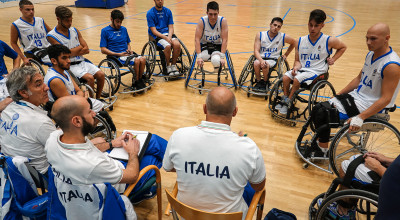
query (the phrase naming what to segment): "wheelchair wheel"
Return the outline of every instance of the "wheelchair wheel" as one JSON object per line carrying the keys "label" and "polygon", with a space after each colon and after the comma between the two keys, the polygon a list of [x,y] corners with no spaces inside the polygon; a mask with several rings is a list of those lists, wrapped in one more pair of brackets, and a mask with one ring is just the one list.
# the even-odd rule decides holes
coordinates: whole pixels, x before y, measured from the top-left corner
{"label": "wheelchair wheel", "polygon": [[271,112],[271,115],[277,114],[277,110],[276,110],[275,106],[281,103],[283,94],[283,81],[281,78],[274,86],[270,93],[268,106]]}
{"label": "wheelchair wheel", "polygon": [[113,133],[110,127],[104,118],[97,114],[94,119],[98,121],[96,126],[94,130],[88,135],[89,139],[93,139],[97,137],[102,137],[106,140],[112,140],[113,138]]}
{"label": "wheelchair wheel", "polygon": [[37,61],[33,59],[29,59],[31,60],[29,61],[32,67],[33,67],[38,70],[39,73],[44,77],[46,73],[43,68],[41,64]]}
{"label": "wheelchair wheel", "polygon": [[104,59],[99,63],[98,67],[103,71],[110,81],[112,85],[112,95],[114,95],[118,90],[120,86],[121,82],[121,76],[119,66],[113,61],[108,59]]}
{"label": "wheelchair wheel", "polygon": [[232,79],[235,89],[237,89],[237,82],[235,73],[233,64],[230,54],[228,50],[226,50],[226,55],[227,63]]}
{"label": "wheelchair wheel", "polygon": [[109,97],[113,96],[113,91],[115,91],[113,87],[113,84],[112,84],[110,79],[106,76],[105,79],[105,81],[103,89],[101,96],[104,98],[111,98]]}
{"label": "wheelchair wheel", "polygon": [[324,198],[326,193],[322,193],[320,194],[316,197],[313,200],[310,204],[309,209],[309,214],[308,212],[309,218],[309,220],[316,220],[316,215],[318,211],[318,207],[319,208],[317,203],[320,198]]}
{"label": "wheelchair wheel", "polygon": [[310,114],[312,110],[312,109],[318,102],[322,102],[327,101],[331,98],[337,95],[334,88],[332,84],[329,82],[325,80],[321,80],[323,81],[320,81],[314,85],[310,93],[310,96],[308,102],[308,110]]}
{"label": "wheelchair wheel", "polygon": [[321,204],[318,210],[316,217],[317,220],[324,219],[334,219],[331,212],[328,208],[335,202],[338,202],[339,200],[348,199],[354,200],[358,202],[356,202],[354,211],[349,211],[354,213],[354,218],[350,219],[373,219],[377,211],[378,207],[378,195],[367,191],[354,189],[349,189],[347,190],[343,190],[335,192],[328,196]]}
{"label": "wheelchair wheel", "polygon": [[253,64],[256,56],[252,55],[250,57],[243,68],[240,76],[238,81],[238,85],[241,87],[243,86],[246,81],[247,78],[250,72],[251,74],[254,68]]}
{"label": "wheelchair wheel", "polygon": [[144,56],[146,59],[146,71],[148,74],[152,74],[154,71],[156,63],[156,47],[152,41],[148,41],[144,46],[141,53],[141,56]]}
{"label": "wheelchair wheel", "polygon": [[[196,72],[196,66],[195,68],[196,63],[197,55],[195,50],[193,54],[193,59],[190,67],[188,71],[188,74],[186,76],[184,84],[185,82],[185,88],[187,88],[189,84],[189,82],[192,76],[193,72]],[[194,79],[196,79],[196,75],[194,75]]]}
{"label": "wheelchair wheel", "polygon": [[349,125],[347,124],[339,130],[333,139],[330,145],[329,154],[331,167],[335,174],[339,177],[339,169],[341,169],[341,162],[344,160],[348,160],[352,155],[363,154],[369,152],[378,152],[390,158],[396,158],[400,153],[400,133],[395,127],[386,121],[379,119],[367,119],[362,126],[357,132],[348,132]]}
{"label": "wheelchair wheel", "polygon": [[177,63],[177,65],[179,72],[183,74],[189,71],[191,67],[192,61],[192,57],[191,57],[189,52],[185,45],[183,43],[179,38],[177,38],[179,42],[181,45],[181,54],[178,58]]}

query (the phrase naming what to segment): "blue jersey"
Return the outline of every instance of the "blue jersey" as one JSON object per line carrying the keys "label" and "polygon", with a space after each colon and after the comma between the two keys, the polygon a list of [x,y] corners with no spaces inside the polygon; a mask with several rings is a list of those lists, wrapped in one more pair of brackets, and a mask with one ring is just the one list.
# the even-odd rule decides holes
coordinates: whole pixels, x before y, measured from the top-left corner
{"label": "blue jersey", "polygon": [[147,18],[148,29],[148,33],[156,40],[156,36],[151,32],[150,27],[155,27],[160,34],[165,34],[169,32],[169,30],[168,25],[173,24],[174,24],[171,10],[165,7],[163,7],[161,11],[159,11],[154,7],[148,11],[146,16]]}
{"label": "blue jersey", "polygon": [[0,80],[3,79],[2,75],[8,74],[7,68],[5,64],[4,57],[5,56],[6,56],[12,59],[16,59],[18,56],[18,54],[10,47],[4,42],[0,40]]}
{"label": "blue jersey", "polygon": [[128,45],[131,41],[128,33],[126,28],[122,26],[121,27],[120,29],[115,29],[111,26],[107,26],[101,30],[101,32],[100,47],[104,47],[112,51],[112,52],[119,53],[124,52],[128,49]]}

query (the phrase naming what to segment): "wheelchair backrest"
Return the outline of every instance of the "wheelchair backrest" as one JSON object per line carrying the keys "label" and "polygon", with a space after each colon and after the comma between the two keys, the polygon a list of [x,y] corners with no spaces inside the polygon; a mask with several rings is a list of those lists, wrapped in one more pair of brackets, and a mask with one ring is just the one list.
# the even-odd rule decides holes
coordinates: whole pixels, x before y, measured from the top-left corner
{"label": "wheelchair backrest", "polygon": [[127,213],[132,212],[133,208],[128,199],[123,199],[111,184],[107,183],[84,185],[77,185],[73,184],[70,178],[65,176],[55,169],[50,167],[49,170],[49,202],[48,213],[49,219],[102,219],[107,220],[132,219],[136,219],[125,215]]}

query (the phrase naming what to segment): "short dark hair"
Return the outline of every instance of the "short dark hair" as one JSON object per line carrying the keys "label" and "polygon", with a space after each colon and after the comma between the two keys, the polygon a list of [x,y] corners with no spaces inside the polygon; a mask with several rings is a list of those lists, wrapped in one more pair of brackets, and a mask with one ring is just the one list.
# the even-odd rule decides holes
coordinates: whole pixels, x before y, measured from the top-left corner
{"label": "short dark hair", "polygon": [[70,9],[64,6],[57,6],[55,9],[55,11],[56,17],[60,18],[61,20],[65,20],[64,19],[72,17],[73,13]]}
{"label": "short dark hair", "polygon": [[123,12],[117,9],[113,10],[111,13],[111,17],[113,20],[118,19],[122,21],[124,20],[124,16]]}
{"label": "short dark hair", "polygon": [[22,8],[26,5],[33,5],[33,3],[31,1],[27,0],[21,0],[19,3],[19,7]]}
{"label": "short dark hair", "polygon": [[280,22],[283,26],[283,19],[279,17],[274,17],[271,21],[270,25],[271,24],[275,22],[275,21]]}
{"label": "short dark hair", "polygon": [[213,1],[212,1],[208,3],[207,6],[207,13],[209,10],[210,9],[219,11],[219,6],[217,2]]}
{"label": "short dark hair", "polygon": [[314,10],[310,13],[309,22],[312,20],[313,20],[318,24],[319,24],[323,23],[326,19],[326,14],[323,10],[319,9],[316,9]]}
{"label": "short dark hair", "polygon": [[59,44],[55,44],[48,47],[47,50],[50,60],[51,59],[53,58],[57,60],[57,59],[62,53],[67,54],[71,54],[71,53],[70,49],[63,45]]}

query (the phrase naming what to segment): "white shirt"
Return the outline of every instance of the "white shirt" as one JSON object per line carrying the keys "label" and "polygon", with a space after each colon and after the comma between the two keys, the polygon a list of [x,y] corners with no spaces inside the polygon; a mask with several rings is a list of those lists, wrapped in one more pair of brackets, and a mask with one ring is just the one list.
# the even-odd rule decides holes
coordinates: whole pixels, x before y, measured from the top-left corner
{"label": "white shirt", "polygon": [[[383,78],[383,72],[387,65],[394,63],[400,66],[400,59],[398,55],[390,47],[390,51],[382,56],[378,57],[373,60],[374,51],[369,52],[366,57],[362,72],[361,80],[358,87],[354,90],[349,93],[354,99],[356,105],[359,111],[362,112],[369,108],[372,105],[381,97],[382,84]],[[387,108],[393,107],[400,88],[400,83],[398,83],[390,102],[386,107]],[[340,101],[335,98],[331,99],[331,101],[338,109],[341,113],[346,113]]]}
{"label": "white shirt", "polygon": [[44,78],[44,82],[49,88],[48,92],[49,100],[51,101],[55,101],[57,98],[53,92],[50,86],[51,81],[56,78],[61,79],[64,84],[66,88],[68,93],[72,95],[76,95],[75,86],[74,88],[73,80],[69,74],[68,71],[64,71],[65,76],[58,72],[53,68],[49,68]]}
{"label": "white shirt", "polygon": [[203,23],[203,34],[200,40],[200,44],[205,44],[209,43],[216,44],[222,44],[221,29],[222,31],[222,22],[223,18],[222,16],[218,16],[218,18],[216,24],[213,26],[209,23],[208,16],[203,16],[205,17],[201,17],[201,19]]}
{"label": "white shirt", "polygon": [[285,34],[280,32],[273,38],[271,39],[269,35],[268,34],[269,31],[263,31],[265,32],[260,32],[260,54],[262,58],[272,58],[277,59],[281,54],[282,49],[284,45]]}
{"label": "white shirt", "polygon": [[8,156],[23,156],[29,158],[30,160],[29,164],[34,167],[40,172],[43,173],[47,172],[48,164],[44,148],[50,133],[56,130],[55,126],[52,121],[47,115],[47,112],[36,106],[28,102],[22,101],[17,102],[13,102],[7,106],[1,114],[0,124],[0,134],[1,152]]}
{"label": "white shirt", "polygon": [[75,185],[83,184],[87,185],[101,183],[111,183],[121,194],[124,190],[127,184],[118,184],[122,178],[123,171],[124,167],[120,162],[109,157],[94,146],[90,140],[86,138],[86,142],[81,144],[65,144],[60,141],[60,136],[63,135],[62,130],[56,130],[51,134],[46,143],[45,149],[48,160],[52,167],[65,176],[70,178],[71,183]]}
{"label": "white shirt", "polygon": [[[47,37],[51,37],[53,38],[61,44],[69,48],[70,49],[80,46],[79,38],[77,30],[73,27],[70,27],[68,31],[68,36],[66,36],[61,33],[57,31],[56,26],[54,29],[50,31],[47,35]],[[83,61],[84,60],[83,56],[76,56],[72,57],[72,55],[70,59],[72,63],[73,62]]]}
{"label": "white shirt", "polygon": [[312,43],[308,35],[301,37],[300,36],[298,48],[300,62],[302,66],[301,70],[309,71],[310,72],[314,72],[317,74],[322,74],[328,72],[328,65],[326,60],[332,52],[328,50],[328,43],[330,36],[321,33],[320,37],[315,41],[317,42]]}
{"label": "white shirt", "polygon": [[18,32],[18,36],[20,40],[21,45],[23,48],[25,52],[33,50],[35,48],[46,48],[50,46],[50,43],[46,40],[47,31],[43,18],[37,17],[33,17],[34,21],[33,24],[31,24],[21,18],[18,19],[12,23],[16,28]]}
{"label": "white shirt", "polygon": [[170,138],[163,160],[163,168],[168,171],[175,168],[177,174],[178,192],[178,199],[187,205],[204,211],[225,213],[232,212],[244,212],[244,218],[248,208],[242,196],[245,187],[248,181],[255,184],[261,183],[266,178],[264,161],[260,151],[255,143],[249,137],[241,137],[230,130],[230,125],[202,121],[200,125],[193,127],[182,128],[175,131]]}

